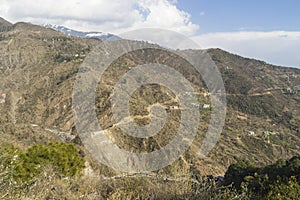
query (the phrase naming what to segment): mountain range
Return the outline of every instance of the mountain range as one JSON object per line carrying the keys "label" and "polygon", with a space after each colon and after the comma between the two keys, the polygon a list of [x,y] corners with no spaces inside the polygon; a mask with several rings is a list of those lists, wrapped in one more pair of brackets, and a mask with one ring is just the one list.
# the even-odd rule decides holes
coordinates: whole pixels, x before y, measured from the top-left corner
{"label": "mountain range", "polygon": [[[0,18],[0,144],[10,143],[22,150],[36,144],[46,144],[50,142],[61,142],[74,144],[84,154],[85,164],[84,176],[88,177],[92,181],[91,177],[106,177],[103,180],[114,180],[107,177],[123,176],[121,172],[116,171],[96,162],[92,155],[86,149],[77,134],[72,111],[72,97],[74,83],[80,67],[90,52],[104,40],[115,40],[120,38],[115,35],[91,32],[79,32],[60,26],[39,26],[21,22],[12,24]],[[222,176],[230,165],[242,159],[251,161],[258,165],[270,164],[280,158],[287,159],[300,154],[300,69],[276,66],[257,60],[246,58],[218,49],[207,49],[206,51],[215,63],[221,74],[224,82],[227,95],[227,114],[224,128],[217,144],[207,157],[200,159],[195,152],[199,151],[210,120],[211,109],[203,108],[199,110],[201,119],[196,137],[192,145],[179,160],[165,168],[148,175],[152,176],[177,176],[189,174],[194,177],[194,174]],[[112,114],[111,96],[113,87],[126,72],[140,64],[154,62],[172,66],[184,75],[192,84],[196,91],[199,105],[209,104],[209,92],[198,73],[187,65],[186,61],[176,58],[164,59],[164,51],[136,51],[122,56],[111,64],[98,86],[95,105],[97,117],[101,125],[115,144],[126,150],[136,152],[150,152],[168,144],[178,128],[179,111],[175,109],[168,109],[169,118],[162,130],[156,136],[148,138],[136,138],[123,134],[116,124]],[[137,124],[147,125],[150,119],[149,106],[158,103],[170,108],[177,105],[178,101],[169,89],[158,85],[147,85],[134,92],[130,102],[130,112]],[[202,50],[187,50],[191,53],[200,55]],[[67,188],[64,182],[50,183],[55,185],[60,184]],[[156,180],[157,185],[161,184],[160,180]],[[106,193],[111,194],[108,186]],[[79,184],[75,186],[80,188]]]}
{"label": "mountain range", "polygon": [[44,24],[43,26],[47,28],[53,29],[60,32],[64,33],[65,35],[77,37],[84,38],[92,38],[102,40],[107,40],[109,41],[118,40],[121,38],[117,36],[109,33],[97,32],[83,32],[70,29],[64,26],[58,25]]}

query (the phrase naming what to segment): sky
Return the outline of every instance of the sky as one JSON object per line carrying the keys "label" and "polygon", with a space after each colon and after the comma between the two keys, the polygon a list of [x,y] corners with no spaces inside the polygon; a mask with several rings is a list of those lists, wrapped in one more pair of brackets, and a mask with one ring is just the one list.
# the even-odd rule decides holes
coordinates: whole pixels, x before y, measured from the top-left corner
{"label": "sky", "polygon": [[12,22],[24,21],[39,24],[47,23],[66,26],[73,29],[85,31],[96,31],[107,32],[118,34],[128,31],[143,28],[158,28],[170,30],[177,32],[186,36],[197,42],[201,48],[220,48],[243,56],[257,59],[281,66],[300,67],[300,0],[125,0],[67,0],[61,1],[45,0],[0,0],[0,16]]}
{"label": "sky", "polygon": [[225,0],[182,0],[178,2],[177,7],[190,13],[192,17],[190,18],[193,22],[200,25],[199,33],[222,32],[245,31],[276,31],[280,30],[291,31],[300,31],[300,1],[296,0]]}

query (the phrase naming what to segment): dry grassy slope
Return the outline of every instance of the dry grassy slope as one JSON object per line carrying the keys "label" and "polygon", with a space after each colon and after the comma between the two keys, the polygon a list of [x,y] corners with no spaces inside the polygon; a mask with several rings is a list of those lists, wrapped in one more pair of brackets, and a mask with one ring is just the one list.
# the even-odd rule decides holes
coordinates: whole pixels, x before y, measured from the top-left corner
{"label": "dry grassy slope", "polygon": [[[230,164],[241,158],[251,159],[258,163],[269,163],[279,158],[287,158],[300,153],[299,126],[299,104],[300,94],[282,94],[281,89],[292,88],[300,83],[300,70],[273,66],[262,62],[233,55],[218,49],[213,49],[208,51],[219,68],[223,76],[228,96],[228,113],[223,133],[217,145],[207,158],[200,160],[195,156],[206,130],[210,112],[206,110],[201,111],[201,122],[198,135],[190,150],[186,153],[182,161],[195,164],[203,174],[222,174]],[[71,109],[72,88],[78,68],[87,54],[100,41],[68,37],[52,30],[23,23],[14,24],[12,31],[1,32],[0,50],[0,98],[6,101],[0,104],[0,110],[1,134],[5,135],[6,140],[11,140],[25,146],[34,142],[44,142],[60,139],[43,129],[47,127],[67,132],[71,131],[76,134],[74,127]],[[207,98],[202,95],[207,90],[195,70],[184,61],[175,57],[164,58],[166,52],[154,52],[150,50],[146,50],[123,56],[108,69],[99,88],[96,108],[99,120],[102,126],[108,128],[114,141],[123,148],[135,151],[150,151],[161,147],[169,141],[178,126],[177,120],[180,112],[172,110],[168,111],[170,116],[167,124],[158,135],[150,139],[142,140],[130,137],[123,134],[115,127],[110,108],[110,94],[115,83],[124,73],[137,64],[147,63],[153,60],[172,66],[183,74],[193,83],[196,90],[201,94],[198,98],[200,102],[208,102]],[[132,98],[131,113],[136,116],[136,122],[143,124],[148,123],[148,105],[158,102],[166,106],[176,105],[176,100],[174,96],[169,97],[165,93],[172,93],[165,88],[154,86],[147,86],[142,90],[138,90]],[[259,135],[265,130],[279,132],[271,138],[269,143]],[[179,166],[191,167],[182,163],[173,165],[165,170],[171,171]],[[250,130],[258,134],[252,137],[247,136],[243,133]],[[39,139],[34,140],[34,133],[39,133]],[[29,124],[38,124],[40,128],[34,128]],[[21,134],[12,135],[16,132]],[[1,97],[3,93],[6,97]]]}
{"label": "dry grassy slope", "polygon": [[[249,114],[270,119],[273,123],[282,124],[291,129],[299,132],[300,100],[300,93],[299,89],[300,83],[300,69],[273,66],[263,62],[250,59],[246,59],[236,55],[230,54],[221,50],[215,49],[208,51],[219,67],[224,79],[226,89],[228,96],[229,105],[236,110]],[[294,93],[298,90],[297,94]]]}
{"label": "dry grassy slope", "polygon": [[[45,131],[45,127],[53,128],[54,124],[51,120],[44,120],[47,115],[48,108],[52,108],[56,109],[58,102],[52,101],[51,97],[46,95],[50,93],[55,94],[59,97],[60,102],[71,101],[71,94],[61,95],[65,92],[58,93],[59,89],[64,90],[66,85],[60,85],[59,83],[72,72],[76,71],[86,53],[92,45],[96,45],[97,41],[71,38],[52,30],[24,23],[18,23],[13,25],[11,30],[0,32],[1,37],[0,42],[0,50],[1,54],[0,61],[0,108],[1,114],[0,119],[1,125],[2,139],[20,142],[23,145],[29,145],[35,142],[46,142],[60,140],[61,139],[49,131]],[[37,124],[44,128],[30,126],[32,124]],[[80,54],[80,57],[75,57],[76,54]],[[52,115],[50,119],[56,119]],[[70,62],[63,62],[66,60]]]}

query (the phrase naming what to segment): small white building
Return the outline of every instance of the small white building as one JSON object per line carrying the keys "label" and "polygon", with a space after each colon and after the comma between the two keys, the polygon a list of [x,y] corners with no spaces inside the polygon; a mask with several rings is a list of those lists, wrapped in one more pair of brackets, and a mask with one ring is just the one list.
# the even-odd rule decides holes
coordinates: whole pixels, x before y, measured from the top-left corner
{"label": "small white building", "polygon": [[251,131],[248,131],[246,134],[250,136],[255,135],[255,132]]}
{"label": "small white building", "polygon": [[198,107],[199,109],[200,105],[201,104],[196,103],[192,103],[191,105],[195,107]]}
{"label": "small white building", "polygon": [[209,97],[211,94],[208,92],[204,92],[203,95],[205,97]]}
{"label": "small white building", "polygon": [[210,104],[204,104],[203,107],[203,109],[207,109],[211,108]]}
{"label": "small white building", "polygon": [[170,109],[173,110],[179,110],[180,109],[179,106],[175,105],[174,106],[170,106]]}
{"label": "small white building", "polygon": [[0,92],[0,104],[6,103],[5,102],[6,98],[6,94],[1,94]]}

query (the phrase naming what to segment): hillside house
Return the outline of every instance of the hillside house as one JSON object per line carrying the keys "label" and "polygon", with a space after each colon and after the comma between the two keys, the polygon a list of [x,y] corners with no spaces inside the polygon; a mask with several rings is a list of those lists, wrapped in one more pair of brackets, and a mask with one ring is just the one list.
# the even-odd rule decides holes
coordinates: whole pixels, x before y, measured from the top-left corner
{"label": "hillside house", "polygon": [[169,109],[174,110],[179,110],[181,108],[179,106],[175,105],[169,107],[171,108]]}
{"label": "hillside house", "polygon": [[294,89],[296,87],[292,88],[288,87],[286,88],[281,90],[283,94],[286,94],[293,95],[297,93]]}
{"label": "hillside house", "polygon": [[210,107],[210,104],[203,104],[203,109],[210,109],[211,105]]}
{"label": "hillside house", "polygon": [[293,74],[288,75],[290,79],[295,79],[299,77],[293,73]]}
{"label": "hillside house", "polygon": [[255,132],[251,131],[249,131],[245,133],[249,136],[251,136],[255,135]]}
{"label": "hillside house", "polygon": [[6,95],[7,94],[1,94],[0,92],[0,104],[1,104],[5,103]]}
{"label": "hillside house", "polygon": [[263,137],[266,138],[270,135],[270,132],[268,131],[264,131],[263,133]]}
{"label": "hillside house", "polygon": [[192,106],[197,107],[199,108],[200,106],[200,104],[198,103],[192,103]]}
{"label": "hillside house", "polygon": [[204,92],[203,95],[205,97],[209,97],[211,94],[208,92]]}
{"label": "hillside house", "polygon": [[238,115],[237,118],[238,119],[242,121],[247,121],[249,119],[245,116]]}
{"label": "hillside house", "polygon": [[300,85],[296,86],[293,87],[294,92],[299,94],[300,92]]}

